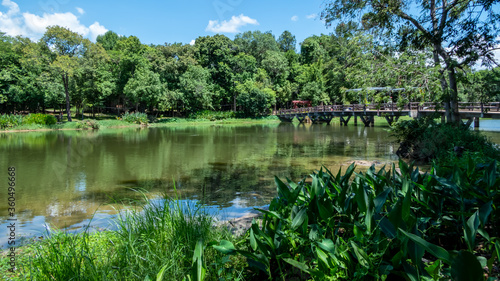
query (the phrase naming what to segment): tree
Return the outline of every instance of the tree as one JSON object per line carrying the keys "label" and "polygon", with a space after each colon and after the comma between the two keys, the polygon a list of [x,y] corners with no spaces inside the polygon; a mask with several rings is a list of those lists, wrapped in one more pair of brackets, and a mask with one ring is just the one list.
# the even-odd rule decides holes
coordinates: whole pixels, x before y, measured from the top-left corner
{"label": "tree", "polygon": [[164,102],[166,98],[166,93],[164,85],[161,83],[159,74],[153,72],[146,67],[139,67],[135,72],[133,77],[129,80],[124,89],[125,96],[136,106],[136,110],[144,111],[147,107],[151,113],[157,105]]}
{"label": "tree", "polygon": [[212,86],[210,82],[210,72],[206,69],[200,66],[189,66],[187,70],[180,78],[180,82],[181,90],[183,94],[184,101],[184,105],[187,111],[191,113],[201,110],[209,109],[213,109],[212,100]]}
{"label": "tree", "polygon": [[[496,36],[499,30],[499,23],[500,9],[498,9],[499,0],[485,0],[481,1],[463,0],[423,0],[419,1],[383,0],[364,0],[360,1],[348,0],[335,0],[326,4],[322,16],[328,27],[338,20],[359,20],[365,28],[387,36],[398,34],[396,38],[398,44],[402,46],[411,45],[422,49],[429,46],[432,50],[434,64],[438,67],[442,66],[440,82],[443,93],[446,112],[447,121],[454,123],[459,122],[458,103],[457,70],[466,65],[470,65],[482,58],[484,63],[492,63]],[[356,17],[362,13],[361,19]]]}
{"label": "tree", "polygon": [[120,39],[121,38],[119,35],[112,31],[108,31],[103,35],[98,35],[96,39],[96,42],[101,44],[103,48],[107,51],[113,50]]}
{"label": "tree", "polygon": [[294,36],[287,30],[283,32],[278,39],[277,44],[278,42],[279,47],[282,52],[295,51],[296,48],[295,47],[297,42],[295,36]]}
{"label": "tree", "polygon": [[80,107],[82,109],[87,105],[91,106],[93,110],[94,106],[102,106],[107,99],[112,95],[115,90],[116,86],[111,70],[110,57],[100,43],[95,44],[91,43],[84,55],[80,60],[78,69],[75,73],[76,90],[77,94],[77,100],[73,99],[77,107],[77,115]]}
{"label": "tree", "polygon": [[256,81],[251,80],[247,80],[244,84],[240,84],[235,88],[238,93],[237,100],[238,105],[242,108],[243,113],[247,116],[254,117],[262,115],[268,114],[271,108],[271,106],[275,104],[275,99],[276,95],[273,90]]}
{"label": "tree", "polygon": [[265,55],[266,51],[279,51],[279,48],[274,36],[271,32],[267,32],[263,33],[259,31],[255,31],[253,32],[249,31],[244,33],[238,34],[235,37],[234,42],[240,47],[240,51],[242,51],[255,57],[259,65]]}
{"label": "tree", "polygon": [[66,106],[68,121],[72,122],[71,115],[70,95],[69,90],[70,82],[78,65],[78,58],[83,55],[90,41],[84,40],[81,35],[63,27],[57,26],[49,26],[42,39],[46,46],[48,51],[53,54],[53,59],[51,62],[51,66],[55,73],[61,77],[66,95]]}

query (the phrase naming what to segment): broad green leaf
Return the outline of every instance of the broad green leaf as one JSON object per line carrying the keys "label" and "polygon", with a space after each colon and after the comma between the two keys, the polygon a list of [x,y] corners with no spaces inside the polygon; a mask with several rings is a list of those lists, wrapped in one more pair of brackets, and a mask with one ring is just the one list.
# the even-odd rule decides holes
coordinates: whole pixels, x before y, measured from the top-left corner
{"label": "broad green leaf", "polygon": [[482,206],[481,207],[479,211],[479,218],[482,226],[485,226],[487,222],[488,217],[492,211],[492,201],[490,201],[488,202]]}
{"label": "broad green leaf", "polygon": [[312,175],[313,180],[312,183],[311,187],[311,191],[310,195],[312,199],[313,198],[316,197],[314,196],[321,197],[321,186],[319,178],[318,180],[318,175]]}
{"label": "broad green leaf", "polygon": [[321,249],[317,247],[316,248],[316,253],[319,260],[323,263],[326,268],[328,268],[330,267],[329,262],[329,258],[327,254]]}
{"label": "broad green leaf", "polygon": [[160,270],[157,275],[156,281],[160,281],[164,280],[164,276],[166,271],[168,268],[168,264],[164,266],[160,269]]}
{"label": "broad green leaf", "polygon": [[379,226],[384,234],[390,239],[394,239],[396,236],[396,229],[392,223],[385,217],[379,221]]}
{"label": "broad green leaf", "polygon": [[488,188],[492,188],[495,187],[496,179],[497,175],[496,170],[496,161],[493,161],[486,169],[484,177],[484,180],[488,186]]}
{"label": "broad green leaf", "polygon": [[364,267],[369,268],[369,259],[365,252],[361,249],[358,246],[354,241],[351,241],[351,244],[353,248],[355,255],[358,260],[359,263]]}
{"label": "broad green leaf", "polygon": [[251,247],[255,252],[257,249],[257,244],[254,233],[252,228],[250,228],[250,243]]}
{"label": "broad green leaf", "polygon": [[305,264],[295,260],[289,258],[285,258],[284,261],[297,268],[306,273],[309,273],[309,267]]}
{"label": "broad green leaf", "polygon": [[278,194],[282,196],[288,201],[290,201],[290,197],[291,193],[289,189],[279,178],[275,176],[275,182],[278,188]]}
{"label": "broad green leaf", "polygon": [[320,243],[318,243],[318,246],[322,248],[324,250],[328,252],[333,255],[335,251],[335,246],[334,242],[330,239],[325,239]]}
{"label": "broad green leaf", "polygon": [[430,276],[435,280],[439,280],[439,274],[441,266],[441,260],[437,260],[430,265],[426,267],[425,268],[425,269]]}
{"label": "broad green leaf", "polygon": [[381,212],[382,208],[385,203],[387,199],[388,194],[392,191],[392,188],[385,188],[383,192],[379,193],[375,199],[374,198],[374,203],[375,211],[377,214]]}
{"label": "broad green leaf", "polygon": [[218,245],[214,245],[213,248],[220,252],[224,254],[233,254],[236,250],[236,249],[233,244],[229,241],[225,240],[221,240],[220,244]]}
{"label": "broad green leaf", "polygon": [[451,268],[451,274],[454,280],[457,281],[483,280],[484,280],[484,273],[480,263],[475,255],[468,251],[461,250],[454,259]]}
{"label": "broad green leaf", "polygon": [[411,208],[411,202],[413,191],[413,185],[407,179],[403,179],[403,192],[405,192],[405,195],[403,200],[402,209],[402,217],[403,221],[407,222],[410,216],[411,211],[410,206]]}
{"label": "broad green leaf", "polygon": [[475,237],[480,224],[479,219],[479,211],[476,211],[468,220],[464,228],[464,232],[465,236],[464,237],[468,246],[470,251],[472,251],[475,247]]}
{"label": "broad green leaf", "polygon": [[422,246],[428,252],[444,262],[448,264],[451,264],[451,260],[449,252],[447,251],[443,248],[433,244],[426,241],[420,237],[414,234],[409,233],[405,231],[400,228],[398,228],[400,232],[401,232],[413,241],[418,244]]}
{"label": "broad green leaf", "polygon": [[253,209],[268,215],[272,217],[273,217],[283,220],[282,216],[276,212],[274,211],[270,211],[258,208],[255,208]]}
{"label": "broad green leaf", "polygon": [[291,228],[292,230],[296,230],[297,228],[303,224],[306,219],[307,215],[307,207],[306,209],[305,207],[301,209],[293,219],[292,221]]}
{"label": "broad green leaf", "polygon": [[203,241],[199,240],[196,245],[193,257],[193,263],[191,271],[192,276],[194,276],[194,281],[200,281],[204,280],[206,272],[206,269],[204,268],[203,257]]}

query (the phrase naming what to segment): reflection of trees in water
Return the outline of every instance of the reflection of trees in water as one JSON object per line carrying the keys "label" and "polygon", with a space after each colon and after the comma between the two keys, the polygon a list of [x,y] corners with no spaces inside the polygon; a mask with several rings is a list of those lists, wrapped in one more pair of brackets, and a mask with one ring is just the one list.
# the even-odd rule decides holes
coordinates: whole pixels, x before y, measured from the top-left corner
{"label": "reflection of trees in water", "polygon": [[[18,179],[24,190],[16,198],[24,221],[30,221],[37,216],[45,216],[50,222],[63,227],[66,222],[76,223],[90,218],[95,210],[112,210],[113,203],[142,204],[143,195],[132,189],[142,188],[154,195],[166,193],[174,198],[173,184],[175,180],[180,199],[197,200],[224,208],[234,206],[255,206],[268,204],[276,192],[274,176],[298,181],[325,163],[333,171],[339,164],[351,159],[375,160],[379,157],[387,158],[391,146],[387,142],[387,132],[371,128],[316,125],[276,124],[272,126],[214,126],[154,129],[122,129],[114,131],[75,131],[17,134],[6,137],[0,134],[1,167],[15,164],[23,176]],[[8,210],[0,209],[0,216],[5,218]],[[46,207],[58,205],[50,210]]]}

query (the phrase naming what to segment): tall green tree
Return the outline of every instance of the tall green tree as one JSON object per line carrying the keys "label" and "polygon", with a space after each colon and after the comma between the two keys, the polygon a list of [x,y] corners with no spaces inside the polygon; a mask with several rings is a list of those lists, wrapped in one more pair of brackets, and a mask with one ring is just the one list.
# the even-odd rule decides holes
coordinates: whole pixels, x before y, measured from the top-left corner
{"label": "tall green tree", "polygon": [[84,39],[80,34],[73,32],[67,28],[56,26],[49,26],[41,40],[45,43],[47,49],[52,55],[52,60],[50,65],[53,71],[62,79],[62,83],[64,87],[66,99],[66,108],[68,121],[72,121],[71,115],[70,86],[70,82],[78,66],[78,59],[84,54],[87,47],[90,42]]}
{"label": "tall green tree", "polygon": [[286,30],[279,37],[277,42],[281,51],[283,52],[294,51],[296,50],[296,44],[297,42],[295,37],[290,31]]}
{"label": "tall green tree", "polygon": [[150,113],[153,112],[154,108],[160,104],[165,104],[166,92],[164,85],[161,83],[159,74],[153,72],[146,67],[139,67],[135,72],[132,78],[129,80],[124,89],[124,94],[136,108],[136,110],[143,111],[147,108]]}
{"label": "tall green tree", "polygon": [[240,50],[255,57],[259,64],[264,58],[267,51],[279,51],[279,46],[275,39],[274,35],[270,32],[251,31],[247,31],[236,35],[234,41],[240,48]]}
{"label": "tall green tree", "polygon": [[106,33],[102,35],[98,35],[96,39],[96,42],[101,44],[103,48],[107,51],[113,50],[115,47],[117,43],[122,37],[121,37],[116,33],[112,31],[107,31]]}
{"label": "tall green tree", "polygon": [[410,45],[420,48],[428,47],[432,49],[434,64],[438,67],[442,66],[442,74],[440,80],[445,105],[447,121],[455,123],[460,121],[458,110],[458,101],[457,70],[466,65],[472,64],[481,59],[486,63],[490,63],[493,59],[493,51],[499,30],[500,9],[498,9],[499,0],[485,0],[481,1],[465,0],[420,0],[416,1],[402,0],[334,0],[328,2],[322,14],[322,18],[326,21],[327,26],[331,25],[339,20],[346,21],[360,21],[364,28],[375,31],[387,37],[396,34],[401,35],[396,37],[400,46]]}
{"label": "tall green tree", "polygon": [[79,109],[88,106],[92,107],[93,113],[96,106],[103,106],[116,89],[115,79],[112,73],[111,59],[109,55],[105,50],[100,43],[90,43],[88,48],[83,57],[80,57],[79,66],[75,74],[76,89],[77,94],[73,101],[77,107],[77,115],[79,110]]}
{"label": "tall green tree", "polygon": [[180,82],[181,90],[183,94],[183,100],[184,106],[187,112],[191,113],[199,111],[213,108],[212,99],[213,101],[213,91],[212,93],[213,86],[210,79],[210,72],[206,69],[200,66],[189,66],[186,72],[180,76]]}

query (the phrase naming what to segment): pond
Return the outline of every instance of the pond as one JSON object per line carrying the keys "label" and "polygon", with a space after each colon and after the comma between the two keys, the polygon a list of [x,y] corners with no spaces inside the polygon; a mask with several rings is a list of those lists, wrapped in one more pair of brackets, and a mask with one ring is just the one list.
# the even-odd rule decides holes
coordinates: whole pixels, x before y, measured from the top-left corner
{"label": "pond", "polygon": [[[207,125],[160,128],[146,128],[112,129],[93,131],[61,131],[0,134],[0,179],[7,183],[7,169],[11,166],[16,168],[16,194],[17,236],[43,236],[46,227],[76,230],[90,224],[94,229],[111,227],[109,221],[124,204],[140,205],[144,196],[152,197],[164,194],[189,202],[202,203],[209,206],[208,210],[223,219],[238,217],[250,211],[256,206],[266,206],[276,194],[274,176],[298,181],[323,165],[335,173],[340,168],[345,169],[353,161],[384,164],[397,161],[395,154],[397,147],[383,127],[367,128],[359,126],[279,124],[262,125]],[[6,247],[8,210],[6,197],[2,195],[0,205],[0,246]],[[491,136],[500,144],[499,133],[491,132]],[[7,192],[6,184],[2,184],[3,194]],[[359,165],[361,170],[368,166]]]}

